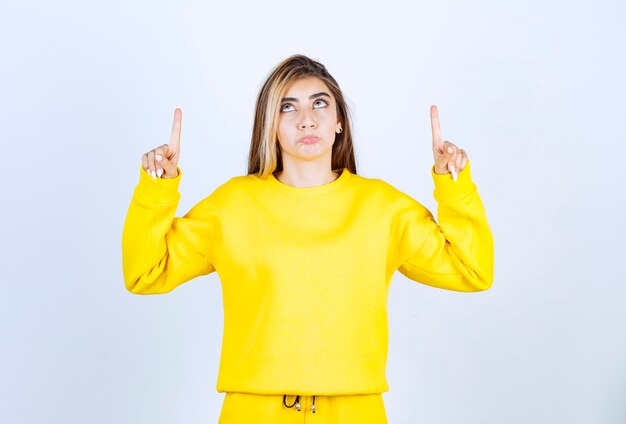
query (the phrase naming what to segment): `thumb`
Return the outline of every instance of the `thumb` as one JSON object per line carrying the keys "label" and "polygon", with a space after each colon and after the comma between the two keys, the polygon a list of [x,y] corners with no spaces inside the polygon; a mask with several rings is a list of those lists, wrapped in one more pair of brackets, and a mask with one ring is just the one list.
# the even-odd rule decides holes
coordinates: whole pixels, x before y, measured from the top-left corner
{"label": "thumb", "polygon": [[440,142],[442,143],[436,142],[438,143],[433,143],[432,148],[433,157],[435,162],[436,163],[442,160],[442,159],[446,154],[446,146],[445,142]]}
{"label": "thumb", "polygon": [[453,157],[454,151],[450,143],[446,141],[443,145],[442,149],[438,156],[435,159],[435,174],[445,174],[450,172],[450,169],[448,165]]}
{"label": "thumb", "polygon": [[163,169],[163,173],[160,178],[174,178],[178,176],[177,164],[178,160],[178,153],[174,154],[169,148],[168,150],[168,145],[164,145],[155,149],[155,160],[158,168]]}
{"label": "thumb", "polygon": [[178,165],[178,161],[180,156],[177,146],[173,146],[170,144],[164,144],[155,149],[155,152],[161,152],[161,154],[176,166]]}

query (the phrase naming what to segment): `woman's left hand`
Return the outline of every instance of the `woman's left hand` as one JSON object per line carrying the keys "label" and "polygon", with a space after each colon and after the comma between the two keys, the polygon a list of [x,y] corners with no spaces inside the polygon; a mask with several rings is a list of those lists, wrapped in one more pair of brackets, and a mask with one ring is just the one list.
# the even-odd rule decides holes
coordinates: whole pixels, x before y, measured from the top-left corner
{"label": "woman's left hand", "polygon": [[466,152],[450,142],[442,140],[437,105],[432,105],[430,109],[432,136],[432,146],[435,163],[435,174],[442,174],[451,173],[454,181],[456,181],[458,175],[465,167],[468,161],[468,157]]}

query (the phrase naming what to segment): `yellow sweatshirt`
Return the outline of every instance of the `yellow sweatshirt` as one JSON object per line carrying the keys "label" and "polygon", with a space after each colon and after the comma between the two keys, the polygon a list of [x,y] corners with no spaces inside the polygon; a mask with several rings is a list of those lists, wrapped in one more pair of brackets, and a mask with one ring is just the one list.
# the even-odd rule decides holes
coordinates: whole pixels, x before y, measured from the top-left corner
{"label": "yellow sweatshirt", "polygon": [[385,374],[388,344],[387,294],[395,270],[415,281],[440,288],[459,291],[481,291],[491,287],[493,276],[493,239],[468,163],[455,183],[449,174],[437,175],[431,167],[438,207],[439,226],[428,209],[406,194],[380,179],[366,178],[344,169],[335,181],[306,189],[285,185],[272,176],[263,179],[255,175],[236,176],[225,182],[182,217],[174,217],[180,196],[178,188],[182,172],[175,179],[153,179],[140,166],[140,178],[129,207],[123,231],[123,270],[126,288],[136,294],[167,293],[188,280],[217,271],[222,286],[224,323],[217,391],[274,394],[329,395],[383,393],[389,390]]}

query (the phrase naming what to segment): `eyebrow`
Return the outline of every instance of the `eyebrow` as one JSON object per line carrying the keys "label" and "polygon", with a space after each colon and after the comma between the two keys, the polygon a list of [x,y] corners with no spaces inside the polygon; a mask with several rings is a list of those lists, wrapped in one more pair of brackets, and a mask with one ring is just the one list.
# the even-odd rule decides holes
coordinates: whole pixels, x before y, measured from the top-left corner
{"label": "eyebrow", "polygon": [[[312,99],[323,96],[331,97],[328,93],[324,92],[320,92],[309,96],[309,99]],[[282,99],[282,102],[291,101],[297,102],[300,101],[296,98],[292,97],[286,97]]]}

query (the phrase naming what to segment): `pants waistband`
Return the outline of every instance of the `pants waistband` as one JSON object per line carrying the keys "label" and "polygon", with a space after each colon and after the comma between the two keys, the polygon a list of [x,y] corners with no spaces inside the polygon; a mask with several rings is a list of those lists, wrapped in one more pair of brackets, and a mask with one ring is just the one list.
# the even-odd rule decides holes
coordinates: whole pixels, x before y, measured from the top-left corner
{"label": "pants waistband", "polygon": [[[296,399],[294,401],[291,405],[287,405],[286,400],[287,396],[286,393],[283,397],[283,405],[288,408],[291,408],[295,406],[296,410],[299,411],[301,410],[300,399],[300,395],[296,395]],[[311,410],[312,413],[315,413],[315,395],[313,395]]]}

